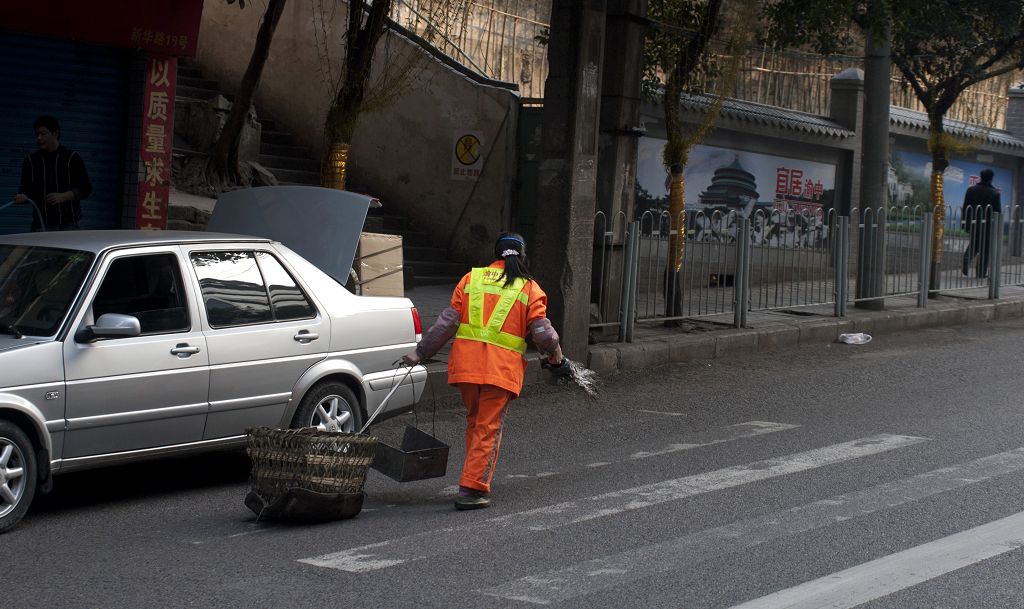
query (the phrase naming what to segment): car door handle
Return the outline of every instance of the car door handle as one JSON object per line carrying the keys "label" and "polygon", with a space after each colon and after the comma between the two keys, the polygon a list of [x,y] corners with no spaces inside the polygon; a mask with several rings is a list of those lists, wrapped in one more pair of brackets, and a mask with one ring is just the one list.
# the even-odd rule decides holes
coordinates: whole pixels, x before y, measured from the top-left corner
{"label": "car door handle", "polygon": [[319,335],[318,334],[309,332],[305,330],[302,330],[293,336],[293,339],[298,342],[305,344],[318,339]]}
{"label": "car door handle", "polygon": [[200,352],[200,348],[196,346],[191,346],[186,343],[175,345],[177,346],[170,351],[171,354],[182,358],[187,357]]}

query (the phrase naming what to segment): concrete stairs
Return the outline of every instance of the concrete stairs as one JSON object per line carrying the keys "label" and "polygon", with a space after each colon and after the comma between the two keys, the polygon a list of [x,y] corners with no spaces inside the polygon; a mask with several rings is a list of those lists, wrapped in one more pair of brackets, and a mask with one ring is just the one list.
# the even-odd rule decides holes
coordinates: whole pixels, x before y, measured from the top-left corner
{"label": "concrete stairs", "polygon": [[[403,260],[406,290],[418,285],[455,284],[468,269],[467,265],[448,261],[445,248],[438,246],[430,234],[416,229],[407,216],[391,213],[387,200],[382,202],[382,207],[370,210],[364,226],[364,231],[399,235],[403,236]],[[259,163],[275,176],[282,185],[319,185],[319,161],[308,148],[297,143],[291,134],[270,117],[260,116],[261,132]],[[176,100],[209,100],[219,94],[232,101],[233,95],[225,92],[218,81],[206,78],[198,64],[185,60],[179,63],[177,79]],[[371,188],[351,184],[348,190],[374,195]]]}

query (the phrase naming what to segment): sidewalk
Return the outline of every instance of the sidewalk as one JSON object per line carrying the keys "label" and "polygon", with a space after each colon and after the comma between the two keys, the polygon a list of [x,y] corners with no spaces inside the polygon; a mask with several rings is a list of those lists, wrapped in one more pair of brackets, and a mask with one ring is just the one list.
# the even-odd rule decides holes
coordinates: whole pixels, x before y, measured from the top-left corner
{"label": "sidewalk", "polygon": [[[758,352],[784,351],[805,345],[835,342],[841,333],[864,332],[875,338],[897,332],[933,327],[942,327],[1024,317],[1024,286],[1003,286],[999,300],[989,300],[987,287],[959,291],[954,295],[944,295],[929,299],[927,309],[918,309],[916,296],[886,298],[885,310],[875,311],[848,307],[846,318],[833,317],[833,305],[809,306],[787,311],[749,312],[747,328],[732,328],[733,314],[729,313],[685,323],[678,327],[666,327],[661,324],[637,324],[632,343],[603,342],[589,346],[586,365],[603,376],[674,362],[687,362],[735,357]],[[426,329],[449,303],[451,286],[420,286],[406,293],[417,307]],[[430,381],[422,399],[445,401],[458,395],[447,383],[446,367],[449,347],[427,363]],[[529,351],[525,386],[547,382],[548,375],[540,369],[537,352]]]}

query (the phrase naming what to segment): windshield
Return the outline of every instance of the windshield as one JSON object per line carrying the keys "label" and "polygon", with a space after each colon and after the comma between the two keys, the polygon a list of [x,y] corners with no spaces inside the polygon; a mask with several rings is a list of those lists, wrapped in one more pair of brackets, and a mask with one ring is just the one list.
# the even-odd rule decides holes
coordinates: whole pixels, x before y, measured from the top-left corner
{"label": "windshield", "polygon": [[55,334],[66,315],[94,258],[92,253],[82,251],[42,247],[0,245],[0,333],[18,336],[24,335],[47,336]]}

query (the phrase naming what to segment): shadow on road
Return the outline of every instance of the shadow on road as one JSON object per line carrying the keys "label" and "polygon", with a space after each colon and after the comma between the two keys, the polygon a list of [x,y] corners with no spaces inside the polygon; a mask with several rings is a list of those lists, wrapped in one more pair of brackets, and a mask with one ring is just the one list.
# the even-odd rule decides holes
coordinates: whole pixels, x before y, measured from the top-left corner
{"label": "shadow on road", "polygon": [[153,497],[186,491],[247,482],[251,465],[248,457],[243,450],[231,450],[184,457],[172,457],[55,476],[51,493],[37,495],[31,510],[37,514],[57,512],[71,508],[85,507],[139,498]]}

